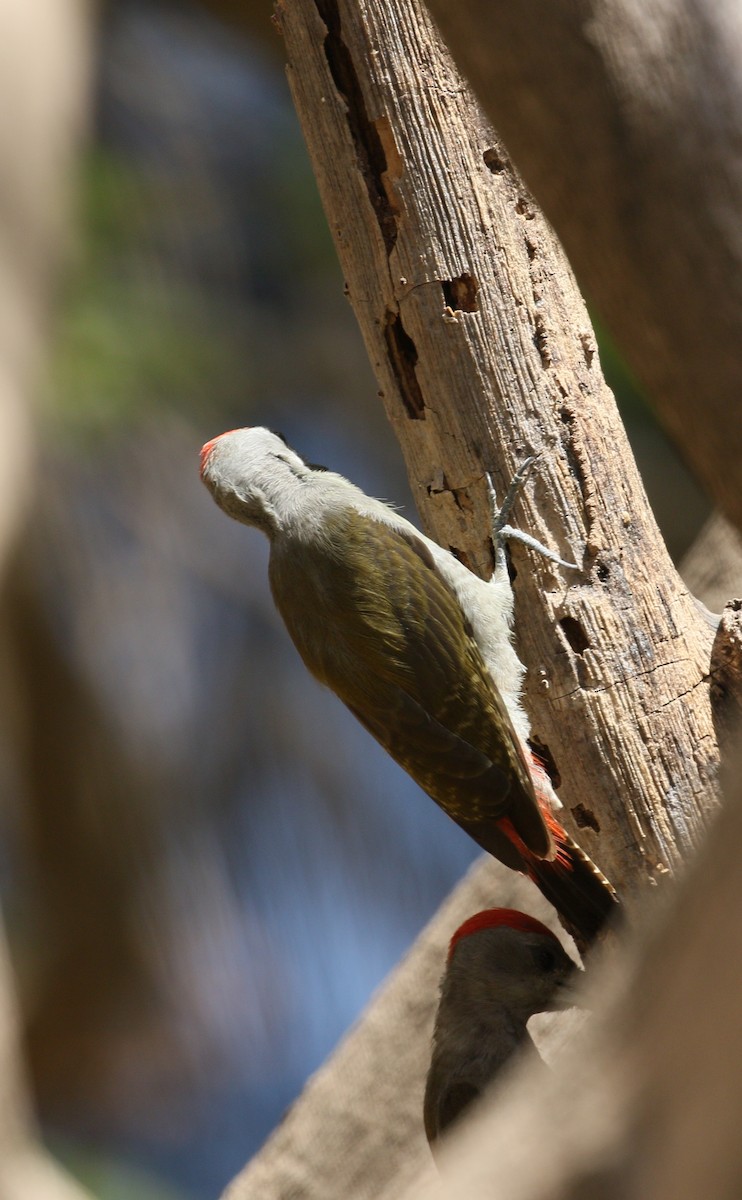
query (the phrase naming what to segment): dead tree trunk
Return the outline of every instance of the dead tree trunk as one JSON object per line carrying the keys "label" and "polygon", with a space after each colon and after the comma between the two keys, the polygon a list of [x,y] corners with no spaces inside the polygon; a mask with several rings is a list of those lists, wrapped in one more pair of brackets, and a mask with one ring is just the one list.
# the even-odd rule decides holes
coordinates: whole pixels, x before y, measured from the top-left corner
{"label": "dead tree trunk", "polygon": [[581,283],[686,459],[727,516],[742,530],[742,423],[739,419],[739,348],[742,323],[742,140],[739,135],[742,106],[742,8],[733,1],[709,4],[699,0],[665,0],[644,5],[630,0],[538,0],[524,5],[502,0],[428,1],[454,54],[563,243]]}
{"label": "dead tree trunk", "polygon": [[538,742],[557,775],[575,832],[591,855],[625,890],[667,872],[698,836],[713,800],[716,748],[710,722],[707,674],[710,634],[668,558],[644,494],[612,396],[604,383],[589,318],[563,253],[448,55],[422,4],[414,0],[350,3],[340,0],[286,0],[277,11],[289,58],[289,79],[353,303],[388,412],[406,457],[413,488],[427,530],[482,575],[492,566],[483,471],[493,469],[501,491],[526,454],[541,452],[538,481],[522,502],[522,525],[581,566],[568,574],[514,547],[517,637],[528,671],[528,701]]}

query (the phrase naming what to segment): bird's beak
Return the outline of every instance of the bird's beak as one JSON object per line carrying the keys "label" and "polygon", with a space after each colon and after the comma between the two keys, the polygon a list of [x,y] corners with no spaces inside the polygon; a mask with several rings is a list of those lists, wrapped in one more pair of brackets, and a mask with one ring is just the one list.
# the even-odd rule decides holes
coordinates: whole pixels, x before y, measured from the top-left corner
{"label": "bird's beak", "polygon": [[584,991],[584,972],[577,968],[558,984],[555,990],[550,1007],[554,1010],[561,1010],[573,1007],[585,1008]]}

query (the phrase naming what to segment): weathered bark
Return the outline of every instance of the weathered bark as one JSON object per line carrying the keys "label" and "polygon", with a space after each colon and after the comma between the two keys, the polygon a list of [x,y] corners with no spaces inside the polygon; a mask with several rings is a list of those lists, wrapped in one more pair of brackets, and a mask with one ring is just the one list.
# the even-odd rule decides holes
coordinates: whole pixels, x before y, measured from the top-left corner
{"label": "weathered bark", "polygon": [[731,0],[710,5],[700,0],[582,0],[540,0],[524,5],[501,0],[428,1],[456,58],[560,238],[581,283],[689,464],[730,519],[742,529],[742,424],[739,420],[739,346],[742,341],[742,140],[739,133],[742,102],[742,8]]}
{"label": "weathered bark", "polygon": [[414,491],[427,529],[483,575],[492,563],[483,471],[493,469],[500,491],[527,453],[542,452],[535,487],[526,489],[520,508],[522,525],[580,564],[579,572],[563,572],[515,547],[517,640],[529,670],[527,696],[537,740],[562,783],[568,821],[589,852],[624,890],[665,873],[698,837],[712,800],[716,753],[706,678],[711,634],[673,568],[651,516],[611,394],[603,381],[588,315],[558,243],[516,175],[418,0],[351,3],[344,0],[287,0],[277,8],[289,60],[289,78],[349,290],[389,415],[405,454]]}

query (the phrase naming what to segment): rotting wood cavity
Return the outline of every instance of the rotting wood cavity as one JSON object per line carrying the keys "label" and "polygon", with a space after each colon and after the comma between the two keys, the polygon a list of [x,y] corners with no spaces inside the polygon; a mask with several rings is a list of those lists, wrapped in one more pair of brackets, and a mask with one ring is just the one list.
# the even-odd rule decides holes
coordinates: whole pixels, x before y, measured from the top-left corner
{"label": "rotting wood cavity", "polygon": [[349,51],[342,37],[340,14],[336,0],[315,0],[317,9],[328,31],[324,43],[324,50],[334,84],[346,102],[348,123],[355,147],[357,159],[367,188],[370,202],[376,215],[388,255],[393,250],[397,237],[397,222],[384,185],[384,176],[388,166],[383,145],[375,124],[369,119],[361,86]]}
{"label": "rotting wood cavity", "polygon": [[567,641],[571,648],[578,656],[582,656],[585,650],[590,647],[590,642],[581,624],[573,617],[567,616],[559,620],[559,625],[562,630]]}
{"label": "rotting wood cavity", "polygon": [[405,330],[399,314],[388,310],[384,332],[384,336],[390,361],[399,389],[401,398],[409,419],[425,419],[425,403],[416,374],[416,367],[418,360],[418,354],[414,343]]}
{"label": "rotting wood cavity", "polygon": [[496,147],[486,149],[483,153],[483,160],[488,169],[494,174],[499,174],[505,171],[508,165],[508,160]]}
{"label": "rotting wood cavity", "polygon": [[595,356],[596,348],[589,335],[584,333],[580,335],[580,342],[583,352],[584,360],[587,367],[591,368]]}
{"label": "rotting wood cavity", "polygon": [[451,492],[457,507],[462,513],[471,514],[474,510],[474,506],[468,491],[465,487],[458,489],[452,489]]}
{"label": "rotting wood cavity", "polygon": [[596,833],[600,833],[600,825],[592,810],[580,803],[571,809],[575,822],[579,828],[587,828],[591,829]]}
{"label": "rotting wood cavity", "polygon": [[560,420],[566,427],[569,432],[563,440],[564,448],[570,472],[577,482],[584,502],[588,496],[587,481],[583,465],[575,445],[575,435],[576,415],[566,403],[559,411]]}
{"label": "rotting wood cavity", "polygon": [[426,490],[429,497],[440,495],[451,491],[446,474],[442,470],[437,475],[435,481],[427,485]]}
{"label": "rotting wood cavity", "polygon": [[548,334],[543,317],[538,313],[535,318],[534,327],[534,342],[544,367],[549,367],[551,364],[551,355],[548,343]]}
{"label": "rotting wood cavity", "polygon": [[445,303],[452,311],[477,312],[478,308],[477,293],[479,289],[479,283],[474,276],[467,272],[463,272],[455,279],[442,281],[442,287]]}

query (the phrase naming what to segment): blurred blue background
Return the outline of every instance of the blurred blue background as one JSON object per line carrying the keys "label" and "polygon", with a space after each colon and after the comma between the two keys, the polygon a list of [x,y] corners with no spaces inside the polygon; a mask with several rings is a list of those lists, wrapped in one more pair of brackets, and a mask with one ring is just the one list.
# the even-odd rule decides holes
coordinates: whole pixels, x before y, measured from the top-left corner
{"label": "blurred blue background", "polygon": [[[3,897],[20,984],[29,1063],[47,1141],[104,1200],[215,1197],[254,1152],[475,855],[474,845],[415,788],[330,695],[309,679],[279,622],[268,593],[265,540],[222,516],[198,481],[201,442],[237,424],[268,424],[307,457],[338,469],[373,494],[410,505],[401,457],[381,409],[327,232],[283,75],[280,40],[270,24],[269,5],[193,5],[119,1],[104,8],[97,35],[97,84],[92,134],[80,165],[75,241],[56,305],[54,342],[42,410],[43,480],[11,593],[18,660],[27,683],[28,736],[18,742],[5,730],[6,762],[18,799],[5,814]],[[703,519],[706,505],[661,437],[607,343],[602,356],[620,395],[642,470],[672,551],[681,554]]]}

